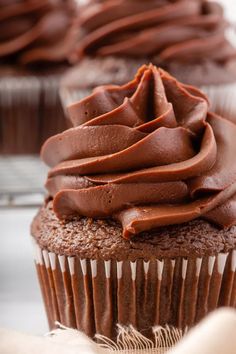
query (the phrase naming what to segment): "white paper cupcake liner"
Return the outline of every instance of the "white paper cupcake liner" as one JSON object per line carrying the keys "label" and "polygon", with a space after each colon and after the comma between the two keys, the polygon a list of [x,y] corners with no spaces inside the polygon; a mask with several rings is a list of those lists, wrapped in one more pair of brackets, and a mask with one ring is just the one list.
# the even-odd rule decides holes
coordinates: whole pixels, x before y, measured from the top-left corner
{"label": "white paper cupcake liner", "polygon": [[142,333],[150,337],[151,328],[160,325],[169,325],[182,329],[192,326],[209,312],[220,306],[227,306],[236,307],[236,250],[228,253],[221,253],[216,256],[206,256],[202,258],[195,258],[187,259],[181,258],[160,260],[156,259],[147,262],[140,259],[134,262],[110,260],[97,260],[81,259],[77,257],[68,257],[43,250],[34,241],[35,253],[35,260],[50,327],[54,329],[56,320],[68,327],[77,328],[91,337],[98,334],[114,339],[116,335],[116,324],[126,326],[131,325]]}
{"label": "white paper cupcake liner", "polygon": [[59,96],[59,83],[60,75],[39,76],[39,77],[34,76],[22,77],[0,77],[0,152],[6,154],[25,153],[38,153],[42,143],[47,137],[65,129],[66,127],[64,115]]}
{"label": "white paper cupcake liner", "polygon": [[210,110],[220,115],[225,118],[229,119],[236,123],[236,83],[232,83],[234,84],[221,85],[203,86],[200,88],[208,97],[210,102]]}

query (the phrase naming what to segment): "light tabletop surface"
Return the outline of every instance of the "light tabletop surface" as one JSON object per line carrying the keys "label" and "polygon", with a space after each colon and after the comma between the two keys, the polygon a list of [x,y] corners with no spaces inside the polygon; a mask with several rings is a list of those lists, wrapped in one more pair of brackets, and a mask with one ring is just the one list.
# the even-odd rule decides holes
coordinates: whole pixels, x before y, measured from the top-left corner
{"label": "light tabletop surface", "polygon": [[40,291],[34,266],[33,253],[33,249],[29,233],[30,224],[36,212],[36,208],[11,208],[0,210],[1,245],[0,250],[0,327],[4,327],[37,334],[45,334],[48,330],[46,316],[44,310]]}

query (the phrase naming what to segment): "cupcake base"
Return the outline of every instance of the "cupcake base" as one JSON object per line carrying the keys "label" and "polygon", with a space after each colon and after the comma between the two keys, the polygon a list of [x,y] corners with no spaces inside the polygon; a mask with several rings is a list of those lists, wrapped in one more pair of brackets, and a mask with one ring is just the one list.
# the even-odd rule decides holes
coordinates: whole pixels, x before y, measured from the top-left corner
{"label": "cupcake base", "polygon": [[69,221],[59,221],[52,209],[52,202],[48,202],[42,207],[33,221],[32,228],[36,265],[50,327],[54,329],[56,320],[68,327],[77,328],[93,338],[96,333],[116,340],[118,324],[125,327],[131,325],[144,335],[153,339],[152,328],[156,326],[170,326],[182,330],[196,324],[208,313],[220,306],[236,307],[236,227],[221,230],[206,221],[198,219],[185,224],[165,226],[153,231],[140,234],[128,241],[122,238],[122,226],[112,219],[100,220],[83,217],[76,217]]}
{"label": "cupcake base", "polygon": [[55,329],[55,320],[66,326],[79,329],[91,337],[100,334],[112,339],[116,339],[116,324],[126,326],[131,325],[147,337],[152,338],[152,327],[159,325],[163,326],[167,325],[182,329],[190,327],[201,320],[205,315],[220,306],[227,306],[236,307],[236,250],[225,253],[221,253],[216,256],[207,256],[189,259],[182,257],[170,259],[158,259],[146,261],[139,259],[135,261],[97,260],[82,259],[76,256],[70,257],[59,255],[41,248],[34,240],[36,266],[50,327]]}

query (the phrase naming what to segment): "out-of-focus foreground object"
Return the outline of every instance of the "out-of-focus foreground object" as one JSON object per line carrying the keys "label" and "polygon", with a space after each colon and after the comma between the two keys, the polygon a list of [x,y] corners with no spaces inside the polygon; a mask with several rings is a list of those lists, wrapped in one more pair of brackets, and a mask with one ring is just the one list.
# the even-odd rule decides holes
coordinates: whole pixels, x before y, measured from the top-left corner
{"label": "out-of-focus foreground object", "polygon": [[[54,336],[50,337],[42,337],[32,336],[25,334],[4,329],[0,329],[0,353],[5,354],[73,354],[101,354],[105,352],[83,334],[77,331],[72,340],[70,333],[67,337],[60,329],[58,334],[55,339]],[[68,330],[69,334],[72,330]]]}
{"label": "out-of-focus foreground object", "polygon": [[[150,348],[150,345],[146,350],[134,349],[130,350],[128,345],[129,341],[126,342],[126,349],[121,351],[114,349],[111,341],[103,339],[107,344],[107,349],[104,349],[94,343],[83,334],[76,330],[68,329],[60,329],[53,331],[51,335],[43,338],[41,337],[31,336],[2,329],[0,329],[0,353],[9,354],[55,354],[107,354],[111,353],[134,354],[164,354],[163,348]],[[235,334],[236,328],[236,310],[225,308],[216,311],[210,315],[197,326],[189,332],[189,333],[175,348],[168,352],[168,354],[235,354],[236,350],[236,338]],[[109,343],[111,343],[111,350],[109,350]]]}
{"label": "out-of-focus foreground object", "polygon": [[189,332],[189,334],[172,350],[167,354],[236,354],[236,311],[228,308],[223,308],[225,309],[220,309],[211,314],[205,319],[197,326]]}

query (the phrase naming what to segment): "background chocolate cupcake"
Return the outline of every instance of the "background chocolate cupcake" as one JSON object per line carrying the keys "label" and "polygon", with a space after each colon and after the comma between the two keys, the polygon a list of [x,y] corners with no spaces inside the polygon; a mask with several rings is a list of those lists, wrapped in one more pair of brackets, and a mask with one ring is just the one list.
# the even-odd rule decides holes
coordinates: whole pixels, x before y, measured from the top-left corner
{"label": "background chocolate cupcake", "polygon": [[66,126],[63,111],[59,99],[58,90],[59,78],[68,66],[68,59],[78,37],[78,32],[76,24],[77,9],[75,3],[71,0],[53,0],[6,1],[2,0],[0,4],[0,153],[36,153],[45,139],[51,135],[63,130]]}
{"label": "background chocolate cupcake", "polygon": [[224,116],[234,117],[232,93],[235,87],[236,77],[236,51],[234,47],[226,37],[227,23],[223,16],[223,9],[217,2],[197,0],[179,0],[175,1],[161,0],[142,1],[136,0],[113,0],[111,1],[91,1],[85,6],[81,8],[80,25],[81,39],[78,46],[77,53],[79,64],[67,74],[63,81],[62,95],[66,105],[75,99],[84,95],[95,86],[105,84],[121,84],[132,78],[140,64],[152,62],[164,68],[184,83],[199,86],[208,94],[212,104],[212,109]]}
{"label": "background chocolate cupcake", "polygon": [[123,86],[103,86],[96,89],[93,94],[68,108],[73,128],[51,138],[46,142],[42,150],[42,158],[51,167],[46,184],[49,197],[33,222],[32,229],[36,250],[36,261],[39,278],[51,328],[57,319],[66,326],[79,328],[91,336],[98,333],[114,338],[116,334],[116,323],[127,325],[131,324],[141,332],[151,336],[151,327],[157,325],[169,325],[183,329],[195,324],[207,313],[219,306],[236,306],[236,207],[236,167],[234,162],[236,150],[235,136],[236,124],[208,112],[208,101],[202,92],[197,89],[181,84],[164,71],[151,65],[142,67],[134,80]]}

